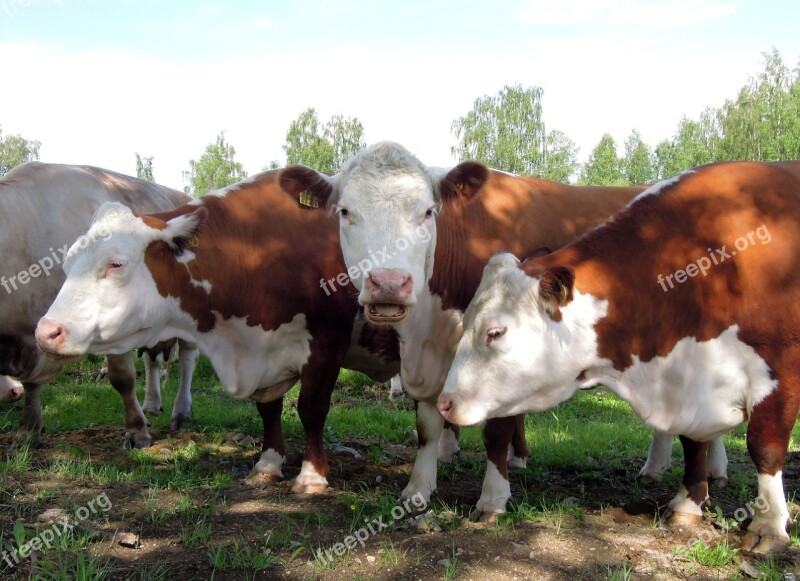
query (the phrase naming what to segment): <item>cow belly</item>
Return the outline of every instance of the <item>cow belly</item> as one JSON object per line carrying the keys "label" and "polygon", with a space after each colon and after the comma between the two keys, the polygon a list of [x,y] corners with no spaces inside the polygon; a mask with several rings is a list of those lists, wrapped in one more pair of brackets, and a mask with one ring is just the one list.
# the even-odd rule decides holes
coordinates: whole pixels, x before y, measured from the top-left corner
{"label": "cow belly", "polygon": [[754,350],[737,338],[738,326],[733,325],[715,339],[699,342],[692,337],[681,339],[669,355],[642,362],[636,356],[634,365],[627,369],[619,379],[618,392],[648,424],[657,429],[703,441],[719,436],[747,420],[752,408],[777,387],[777,381],[771,379],[768,366]]}

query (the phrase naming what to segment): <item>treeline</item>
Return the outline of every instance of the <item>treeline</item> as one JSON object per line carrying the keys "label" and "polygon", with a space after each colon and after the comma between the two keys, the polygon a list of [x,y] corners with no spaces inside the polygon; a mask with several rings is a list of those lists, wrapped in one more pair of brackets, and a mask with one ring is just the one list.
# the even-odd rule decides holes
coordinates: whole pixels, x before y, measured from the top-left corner
{"label": "treeline", "polygon": [[[715,161],[800,159],[800,69],[788,69],[777,50],[764,54],[763,70],[749,80],[734,99],[729,99],[719,108],[706,108],[698,119],[682,118],[673,136],[662,140],[653,148],[644,143],[639,132],[634,129],[620,148],[610,134],[604,134],[583,165],[578,162],[578,146],[563,132],[544,128],[542,103],[543,90],[539,87],[505,86],[496,96],[485,96],[476,100],[471,111],[453,121],[451,127],[457,143],[450,150],[458,160],[474,159],[501,170],[564,182],[603,185],[649,184],[695,166]],[[313,108],[307,108],[288,128],[283,149],[286,155],[285,164],[304,164],[323,172],[334,173],[346,159],[366,145],[364,128],[358,119],[335,116],[323,124]],[[246,178],[244,167],[235,160],[235,150],[222,132],[184,172],[185,190],[196,196]],[[3,137],[0,129],[0,176],[19,163],[38,158],[40,143],[15,135]],[[153,158],[136,154],[137,177],[153,180]],[[280,167],[283,163],[273,159],[264,169]]]}

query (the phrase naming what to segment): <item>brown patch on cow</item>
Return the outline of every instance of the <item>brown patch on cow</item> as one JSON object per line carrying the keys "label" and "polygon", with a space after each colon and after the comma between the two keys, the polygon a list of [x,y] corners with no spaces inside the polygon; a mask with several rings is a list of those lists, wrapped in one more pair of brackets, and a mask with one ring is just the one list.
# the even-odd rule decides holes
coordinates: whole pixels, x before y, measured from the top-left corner
{"label": "brown patch on cow", "polygon": [[[399,339],[397,332],[393,327],[364,324],[358,340],[358,344],[366,349],[371,353],[388,362],[400,360]],[[364,318],[363,310],[360,310],[360,317]]]}
{"label": "brown patch on cow", "polygon": [[132,211],[133,215],[141,220],[144,224],[153,229],[159,230],[163,230],[167,228],[166,222],[148,215],[136,211]]}
{"label": "brown patch on cow", "polygon": [[443,308],[465,310],[478,287],[484,266],[493,255],[501,251],[507,251],[523,258],[546,249],[559,248],[601,223],[641,192],[645,187],[576,187],[545,180],[516,176],[490,170],[488,179],[469,204],[465,204],[456,196],[445,203],[437,222],[437,242],[435,251],[434,272],[429,286],[432,293],[441,297]]}

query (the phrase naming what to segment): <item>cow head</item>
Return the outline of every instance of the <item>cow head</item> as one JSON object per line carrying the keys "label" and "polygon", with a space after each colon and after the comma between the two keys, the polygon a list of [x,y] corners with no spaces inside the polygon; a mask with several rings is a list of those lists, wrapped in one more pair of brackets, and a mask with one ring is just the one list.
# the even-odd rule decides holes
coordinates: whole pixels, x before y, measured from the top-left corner
{"label": "cow head", "polygon": [[10,403],[18,400],[23,396],[24,392],[22,384],[18,381],[8,376],[0,375],[0,403]]}
{"label": "cow head", "polygon": [[[39,323],[36,332],[37,343],[44,352],[53,357],[71,357],[87,353],[121,354],[139,346],[151,345],[158,341],[166,323],[169,303],[178,299],[160,296],[145,260],[145,253],[152,244],[160,243],[176,254],[181,253],[206,215],[206,209],[201,207],[165,222],[152,217],[135,215],[130,209],[120,203],[106,203],[99,208],[87,233],[79,238],[70,249],[64,264],[66,279],[53,304]],[[179,336],[173,333],[164,338]]]}
{"label": "cow head", "polygon": [[486,266],[477,292],[467,310],[463,321],[464,331],[438,403],[439,410],[447,420],[457,424],[472,425],[493,417],[504,417],[520,413],[545,410],[567,399],[577,387],[576,379],[595,357],[597,341],[592,326],[604,313],[605,305],[590,295],[583,295],[574,290],[574,276],[571,270],[564,267],[547,267],[537,276],[530,276],[519,267],[519,262],[512,254],[497,254]]}
{"label": "cow head", "polygon": [[402,146],[389,142],[382,142],[361,151],[345,163],[338,174],[331,179],[303,167],[286,168],[282,175],[282,188],[302,201],[310,194],[339,215],[341,244],[348,277],[359,291],[358,300],[364,306],[367,319],[376,324],[395,324],[402,321],[425,289],[433,271],[434,250],[436,243],[436,215],[450,204],[458,204],[470,200],[488,179],[489,172],[485,166],[474,162],[465,162],[448,171],[439,171],[428,168]]}

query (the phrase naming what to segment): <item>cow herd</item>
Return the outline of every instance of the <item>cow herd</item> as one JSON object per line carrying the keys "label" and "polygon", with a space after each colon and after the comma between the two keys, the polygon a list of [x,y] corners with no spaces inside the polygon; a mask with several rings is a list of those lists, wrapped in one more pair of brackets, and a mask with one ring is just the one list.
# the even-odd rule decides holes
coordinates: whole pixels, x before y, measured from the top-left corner
{"label": "cow herd", "polygon": [[673,522],[701,518],[710,479],[727,481],[727,461],[721,435],[748,420],[748,449],[758,471],[759,495],[767,500],[742,541],[746,549],[766,553],[786,547],[788,512],[780,474],[800,401],[800,377],[797,373],[800,283],[794,254],[800,245],[800,162],[719,164],[697,168],[651,187],[580,187],[508,174],[471,161],[446,169],[429,168],[397,143],[383,142],[359,151],[332,177],[299,165],[267,171],[193,201],[177,191],[96,168],[33,163],[17,167],[0,180],[0,244],[7,258],[0,273],[0,374],[0,402],[25,396],[17,440],[39,440],[42,427],[39,389],[68,363],[90,353],[108,355],[110,381],[124,399],[126,440],[136,447],[151,444],[144,413],[161,410],[157,373],[150,373],[144,406],[135,397],[132,353],[138,347],[163,348],[162,342],[178,339],[182,377],[170,427],[180,429],[191,419],[191,376],[198,351],[207,355],[221,383],[232,397],[253,399],[263,422],[263,446],[251,477],[269,482],[283,477],[285,447],[280,420],[284,394],[299,380],[298,412],[306,434],[305,453],[293,490],[310,494],[326,489],[329,468],[322,434],[338,372],[347,367],[382,382],[400,374],[403,388],[416,403],[419,449],[403,498],[429,499],[437,487],[437,463],[458,452],[458,425],[482,425],[488,463],[476,515],[487,519],[504,512],[511,493],[508,468],[524,467],[529,455],[521,413],[550,409],[578,390],[604,384],[626,400],[655,432],[642,475],[658,479],[671,463],[672,435],[680,435],[686,464],[682,486],[670,504]]}

